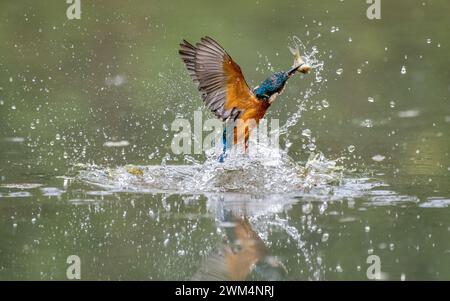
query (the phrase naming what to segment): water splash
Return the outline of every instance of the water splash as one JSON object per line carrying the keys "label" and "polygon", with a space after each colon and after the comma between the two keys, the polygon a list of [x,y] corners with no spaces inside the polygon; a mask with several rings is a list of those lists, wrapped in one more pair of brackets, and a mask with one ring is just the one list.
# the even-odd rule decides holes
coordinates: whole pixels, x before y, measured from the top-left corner
{"label": "water splash", "polygon": [[229,192],[256,194],[268,194],[300,192],[306,191],[318,186],[336,184],[341,180],[343,168],[338,165],[338,161],[329,160],[319,153],[313,156],[303,165],[291,159],[285,151],[268,147],[264,145],[256,144],[254,151],[244,154],[237,152],[231,152],[224,163],[219,163],[215,157],[210,155],[204,163],[199,163],[195,161],[189,165],[169,165],[135,166],[131,165],[112,168],[104,168],[94,165],[77,165],[80,170],[78,178],[83,181],[117,191],[164,192],[170,192],[183,194],[190,193]]}
{"label": "water splash", "polygon": [[[318,95],[324,86],[327,80],[323,77],[324,66],[324,62],[320,57],[320,53],[316,45],[309,47],[310,41],[304,43],[296,36],[294,36],[289,39],[288,44],[288,49],[298,49],[303,55],[302,60],[313,69],[308,76],[314,76],[314,79],[306,90],[296,100],[297,107],[295,112],[289,116],[284,125],[280,126],[278,133],[281,135],[285,135],[286,149],[288,150],[291,143],[289,135],[289,129],[298,124],[303,112],[307,109],[307,104],[313,101],[314,96]],[[314,136],[309,136],[307,145],[315,145]],[[315,147],[310,147],[309,149],[315,150]],[[325,103],[329,106],[329,102]],[[322,104],[319,100],[318,103]]]}

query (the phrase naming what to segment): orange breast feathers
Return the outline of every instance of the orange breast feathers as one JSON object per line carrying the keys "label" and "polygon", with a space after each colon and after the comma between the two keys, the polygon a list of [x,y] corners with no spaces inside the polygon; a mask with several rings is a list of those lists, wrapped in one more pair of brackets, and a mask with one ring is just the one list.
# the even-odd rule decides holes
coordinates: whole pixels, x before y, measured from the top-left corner
{"label": "orange breast feathers", "polygon": [[260,119],[262,119],[266,111],[268,106],[264,106],[258,105],[257,107],[248,109],[240,116],[236,123],[234,130],[234,144],[237,144],[239,142],[245,142],[245,150],[247,150],[247,143],[249,139],[250,135],[252,131],[259,123]]}
{"label": "orange breast feathers", "polygon": [[228,60],[224,60],[223,65],[223,69],[227,75],[226,92],[226,100],[224,106],[227,110],[235,108],[239,108],[241,112],[238,118],[236,126],[234,130],[234,142],[235,144],[243,138],[246,143],[248,141],[250,134],[254,127],[258,125],[260,119],[262,119],[271,103],[258,100],[248,87],[248,86],[243,77],[239,66],[231,59]]}
{"label": "orange breast feathers", "polygon": [[223,61],[223,69],[227,75],[226,88],[226,101],[224,105],[225,109],[239,108],[243,113],[238,117],[244,121],[246,121],[253,118],[257,123],[263,117],[270,104],[267,102],[258,100],[248,87],[248,86],[243,77],[240,67],[230,58]]}

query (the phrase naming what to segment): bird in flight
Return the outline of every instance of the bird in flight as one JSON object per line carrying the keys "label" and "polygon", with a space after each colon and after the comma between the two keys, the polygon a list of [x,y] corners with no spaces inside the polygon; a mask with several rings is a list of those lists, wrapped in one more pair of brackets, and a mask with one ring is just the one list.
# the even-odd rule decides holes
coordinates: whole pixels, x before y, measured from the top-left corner
{"label": "bird in flight", "polygon": [[[233,145],[244,138],[246,149],[250,132],[259,122],[275,99],[282,93],[289,78],[297,72],[308,73],[312,68],[304,62],[299,53],[298,49],[291,49],[294,55],[294,65],[287,71],[276,72],[266,79],[257,87],[250,89],[239,66],[223,48],[211,37],[205,36],[195,46],[185,40],[180,44],[179,53],[187,68],[188,72],[201,94],[204,104],[220,119],[228,123],[238,124],[233,126]],[[227,125],[223,134],[224,151],[221,156],[220,161],[225,157],[225,153],[231,143],[227,143]]]}

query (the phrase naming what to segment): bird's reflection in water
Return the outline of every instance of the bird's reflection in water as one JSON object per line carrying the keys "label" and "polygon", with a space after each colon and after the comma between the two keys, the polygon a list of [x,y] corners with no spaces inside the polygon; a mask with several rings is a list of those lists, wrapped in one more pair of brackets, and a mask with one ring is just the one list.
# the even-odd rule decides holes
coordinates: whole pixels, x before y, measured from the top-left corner
{"label": "bird's reflection in water", "polygon": [[193,280],[281,280],[286,278],[287,274],[287,270],[281,261],[277,258],[268,254],[268,251],[263,241],[253,229],[246,217],[232,217],[232,223],[226,225],[225,229],[226,233],[226,238],[223,245],[219,246],[216,251],[211,254],[205,259],[197,273],[194,275]]}
{"label": "bird's reflection in water", "polygon": [[270,254],[264,242],[255,231],[249,221],[248,216],[249,208],[243,208],[247,203],[240,203],[240,207],[236,202],[236,195],[234,195],[232,201],[221,198],[221,203],[229,201],[233,209],[226,209],[221,206],[220,226],[225,234],[223,243],[214,250],[210,255],[205,258],[200,267],[193,277],[193,280],[284,280],[287,278],[287,270],[281,260]]}

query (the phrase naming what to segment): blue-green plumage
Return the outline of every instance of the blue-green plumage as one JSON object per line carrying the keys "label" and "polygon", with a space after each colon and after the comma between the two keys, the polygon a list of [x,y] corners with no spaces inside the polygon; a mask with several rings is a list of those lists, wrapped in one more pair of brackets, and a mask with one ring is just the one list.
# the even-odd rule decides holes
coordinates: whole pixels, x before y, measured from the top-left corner
{"label": "blue-green plumage", "polygon": [[223,163],[226,156],[227,149],[228,149],[227,139],[227,135],[226,126],[223,131],[222,138],[223,149],[221,155],[219,157],[219,162],[222,163]]}
{"label": "blue-green plumage", "polygon": [[[288,72],[280,71],[282,72],[277,72],[272,75],[265,80],[257,87],[253,91],[255,95],[259,100],[264,101],[268,101],[272,95],[281,91],[285,85],[290,76]],[[225,127],[222,138],[223,148],[222,153],[219,158],[219,162],[223,162],[226,156],[227,150],[232,146],[227,143],[227,132]]]}
{"label": "blue-green plumage", "polygon": [[282,72],[277,72],[262,82],[259,86],[254,89],[254,92],[257,98],[261,100],[268,100],[273,94],[281,91],[289,77],[289,76],[288,72],[280,71]]}
{"label": "blue-green plumage", "polygon": [[[239,66],[215,40],[209,37],[203,37],[195,46],[184,40],[180,45],[179,53],[189,73],[201,94],[205,104],[217,117],[226,122],[228,130],[224,130],[222,138],[223,146],[223,152],[218,161],[223,162],[227,152],[236,141],[235,132],[235,122],[240,119],[245,122],[252,120],[258,122],[264,115],[269,106],[282,91],[288,79],[298,71],[302,73],[308,73],[311,67],[305,64],[300,55],[298,47],[290,51],[294,54],[294,65],[287,71],[277,72],[262,82],[260,86],[250,90]],[[244,141],[248,142],[250,127],[245,126]],[[247,149],[247,143],[244,148]]]}

